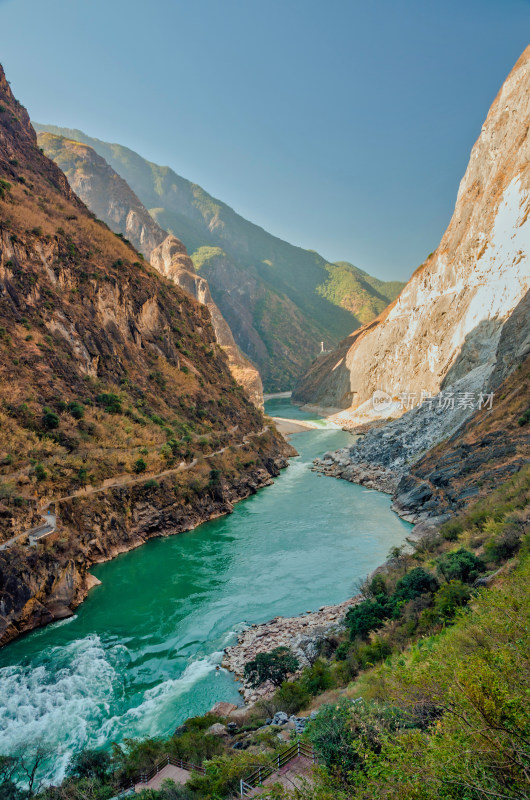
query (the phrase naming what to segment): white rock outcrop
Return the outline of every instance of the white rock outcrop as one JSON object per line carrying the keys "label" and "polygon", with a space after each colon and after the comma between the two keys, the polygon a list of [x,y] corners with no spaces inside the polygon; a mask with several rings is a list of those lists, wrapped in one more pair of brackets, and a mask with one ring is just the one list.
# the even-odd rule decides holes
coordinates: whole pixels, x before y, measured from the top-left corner
{"label": "white rock outcrop", "polygon": [[[495,365],[502,327],[528,291],[530,282],[530,142],[530,46],[521,56],[493,103],[479,137],[472,150],[469,164],[459,190],[453,216],[438,248],[414,274],[398,298],[378,319],[355,332],[334,351],[314,364],[295,391],[294,399],[322,408],[347,410],[347,418],[361,422],[373,418],[372,397],[375,390],[384,390],[396,401],[405,392],[420,398],[422,391],[435,394],[480,367],[484,382]],[[393,413],[405,410],[395,403]]]}

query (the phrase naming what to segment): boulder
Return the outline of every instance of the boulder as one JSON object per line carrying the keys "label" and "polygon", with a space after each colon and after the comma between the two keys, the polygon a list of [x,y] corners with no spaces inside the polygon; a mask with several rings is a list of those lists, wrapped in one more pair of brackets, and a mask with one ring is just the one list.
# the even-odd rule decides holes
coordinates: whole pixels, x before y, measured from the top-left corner
{"label": "boulder", "polygon": [[211,735],[218,736],[228,736],[228,731],[226,726],[220,723],[215,723],[209,727],[206,732]]}

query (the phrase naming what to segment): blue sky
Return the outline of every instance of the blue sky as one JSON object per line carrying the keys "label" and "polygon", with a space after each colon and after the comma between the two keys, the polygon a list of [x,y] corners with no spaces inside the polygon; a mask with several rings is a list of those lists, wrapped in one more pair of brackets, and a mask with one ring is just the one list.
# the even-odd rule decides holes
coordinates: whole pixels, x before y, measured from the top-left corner
{"label": "blue sky", "polygon": [[90,135],[125,144],[157,163],[167,164],[266,229],[294,243],[317,250],[329,260],[348,260],[382,278],[405,278],[436,247],[452,213],[458,185],[488,109],[504,79],[530,39],[530,0],[203,0],[0,0],[1,59],[14,92],[36,121],[81,128]]}

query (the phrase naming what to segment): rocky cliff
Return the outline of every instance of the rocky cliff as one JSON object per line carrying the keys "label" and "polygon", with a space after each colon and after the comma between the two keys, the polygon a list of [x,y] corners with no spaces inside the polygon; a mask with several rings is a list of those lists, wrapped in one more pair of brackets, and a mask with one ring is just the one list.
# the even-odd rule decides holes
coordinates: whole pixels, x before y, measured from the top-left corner
{"label": "rocky cliff", "polygon": [[279,391],[290,388],[320,349],[323,340],[326,348],[336,345],[341,338],[382,310],[401,288],[401,284],[379,282],[347,263],[331,264],[315,252],[296,247],[276,237],[242,217],[223,202],[212,197],[201,187],[186,180],[168,168],[149,162],[128,148],[89,137],[79,130],[36,125],[38,131],[47,131],[88,144],[114,168],[135,192],[160,226],[183,241],[202,276],[208,279],[213,298],[227,321],[241,350],[259,367],[267,391]]}
{"label": "rocky cliff", "polygon": [[351,417],[360,420],[371,416],[371,399],[375,390],[384,390],[397,402],[401,395],[420,397],[421,393],[435,393],[450,386],[477,367],[487,367],[480,379],[483,384],[495,364],[497,347],[503,326],[528,289],[530,277],[529,257],[530,253],[530,151],[528,134],[530,122],[530,48],[526,49],[502,87],[490,110],[480,135],[472,151],[468,168],[461,183],[453,216],[438,248],[416,272],[393,304],[376,319],[344,340],[337,350],[315,362],[295,390],[294,397],[298,401],[336,409],[348,409]]}
{"label": "rocky cliff", "polygon": [[257,369],[242,353],[236,344],[230,328],[213,299],[206,279],[196,273],[192,259],[187,255],[185,246],[176,237],[169,235],[151,254],[151,264],[163,275],[194,296],[197,301],[209,309],[216,340],[227,356],[231,372],[237,382],[243,386],[251,400],[258,407],[263,409],[263,388],[261,378]]}
{"label": "rocky cliff", "polygon": [[[530,293],[527,288],[530,281],[530,177],[528,132],[530,125],[530,47],[515,66],[491,108],[459,191],[455,213],[438,250],[411,280],[391,310],[343,343],[341,352],[332,354],[308,374],[297,396],[326,403],[352,403],[351,410],[335,415],[350,426],[377,418],[378,412],[366,398],[377,389],[386,406],[376,425],[366,432],[349,448],[327,454],[315,464],[324,473],[393,493],[395,510],[413,522],[440,519],[459,510],[475,496],[489,491],[526,465],[530,457]],[[401,416],[383,424],[385,416],[394,414]]]}
{"label": "rocky cliff", "polygon": [[39,146],[49,158],[53,160],[65,174],[73,191],[79,196],[90,210],[116,233],[122,234],[146,259],[150,259],[151,251],[162,242],[167,234],[153,219],[130,187],[94,149],[85,144],[48,133],[40,133],[37,138]]}
{"label": "rocky cliff", "polygon": [[263,391],[259,372],[248,359],[244,358],[236,345],[229,327],[212,298],[206,279],[196,275],[194,266],[182,242],[159,227],[127,183],[90,146],[52,134],[44,132],[38,135],[38,143],[46,155],[50,158],[64,171],[72,188],[94,214],[109,225],[114,232],[121,234],[152,263],[155,268],[195,297],[202,304],[207,305],[211,315],[217,340],[227,355],[231,371],[236,379],[247,391],[252,401],[259,407],[263,408]]}
{"label": "rocky cliff", "polygon": [[[0,642],[6,642],[21,632],[69,613],[90,587],[89,565],[155,536],[173,533],[230,510],[232,503],[270,481],[292,451],[248,399],[229,371],[225,354],[217,344],[208,309],[150,266],[131,246],[93,216],[71,188],[63,172],[39,150],[26,110],[16,101],[0,67],[0,542],[8,545],[0,551]],[[32,548],[27,536],[7,541],[38,522],[45,508],[59,512],[55,536]]]}

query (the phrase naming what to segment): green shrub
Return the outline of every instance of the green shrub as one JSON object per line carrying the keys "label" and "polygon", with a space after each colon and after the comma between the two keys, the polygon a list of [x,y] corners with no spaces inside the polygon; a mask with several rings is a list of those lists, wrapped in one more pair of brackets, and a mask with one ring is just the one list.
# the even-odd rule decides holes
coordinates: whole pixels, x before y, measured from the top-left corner
{"label": "green shrub", "polygon": [[57,429],[60,422],[59,417],[53,410],[48,407],[44,407],[43,411],[43,415],[42,419],[43,427],[48,430]]}
{"label": "green shrub", "polygon": [[390,616],[390,608],[387,603],[383,603],[378,600],[365,600],[359,604],[350,608],[346,615],[345,621],[350,630],[350,637],[352,641],[357,638],[365,639],[370,632],[380,627],[385,620]]}
{"label": "green shrub", "polygon": [[107,413],[117,414],[122,412],[122,404],[121,400],[119,396],[113,393],[100,393],[96,398],[97,403],[104,408]]}
{"label": "green shrub", "polygon": [[48,474],[42,464],[37,464],[35,467],[35,475],[38,481],[42,481],[46,479]]}
{"label": "green shrub", "polygon": [[109,753],[102,750],[86,749],[74,755],[70,762],[67,770],[67,774],[73,777],[80,778],[92,778],[103,782],[111,769],[111,758]]}
{"label": "green shrub", "polygon": [[294,714],[307,705],[310,699],[310,695],[306,687],[299,681],[291,681],[293,682],[284,681],[281,686],[277,691],[275,695],[275,699],[281,709],[288,714]]}
{"label": "green shrub", "polygon": [[392,652],[392,648],[389,642],[385,639],[377,636],[372,642],[359,645],[355,648],[354,653],[355,659],[359,667],[365,669],[378,663],[385,660]]}
{"label": "green shrub", "polygon": [[133,466],[133,471],[138,474],[139,474],[145,471],[147,467],[147,465],[144,459],[140,457],[136,461]]}
{"label": "green shrub", "polygon": [[442,586],[435,595],[434,600],[434,612],[438,619],[445,621],[452,619],[458,609],[466,605],[469,601],[471,597],[471,591],[468,585],[459,580],[451,580],[450,582]]}
{"label": "green shrub", "polygon": [[450,520],[443,524],[440,530],[441,535],[445,540],[450,541],[456,541],[461,533],[463,532],[464,528],[462,521],[458,520]]}
{"label": "green shrub", "polygon": [[478,558],[472,553],[464,548],[460,548],[459,550],[445,554],[436,559],[437,571],[444,577],[447,582],[454,580],[466,582],[473,582],[481,572],[485,571],[485,566],[482,560]]}
{"label": "green shrub", "polygon": [[345,778],[351,773],[360,772],[364,762],[363,752],[365,748],[376,753],[380,748],[381,724],[362,701],[353,703],[343,698],[336,703],[322,706],[317,716],[307,727],[307,735],[319,757],[330,771]]}
{"label": "green shrub", "polygon": [[421,567],[417,567],[410,571],[399,580],[392,598],[394,606],[413,600],[421,595],[435,592],[439,586],[438,582],[434,576]]}
{"label": "green shrub", "polygon": [[84,408],[83,404],[78,401],[71,401],[67,407],[70,414],[76,419],[82,419],[84,416]]}
{"label": "green shrub", "polygon": [[300,681],[302,686],[310,695],[314,696],[331,688],[334,684],[332,673],[325,661],[321,659],[317,659],[313,665],[304,669]]}
{"label": "green shrub", "polygon": [[278,647],[267,653],[258,653],[255,658],[250,661],[245,665],[244,674],[251,686],[258,686],[268,680],[276,686],[280,687],[283,682],[288,676],[296,671],[299,667],[298,659],[294,655],[287,647]]}
{"label": "green shrub", "polygon": [[523,426],[529,423],[530,421],[530,408],[528,408],[521,416],[518,420],[518,424],[519,426]]}

